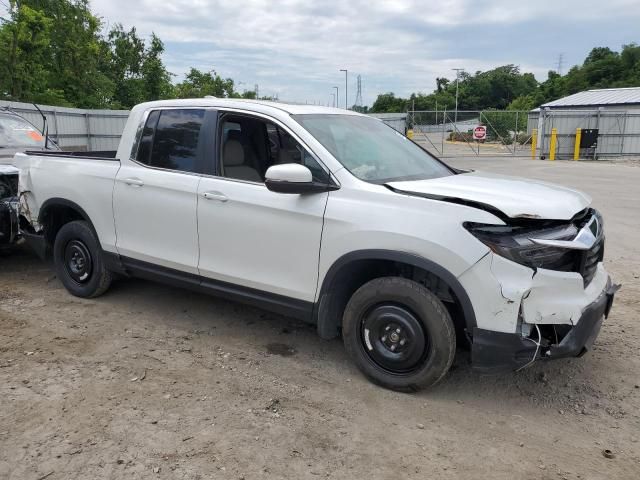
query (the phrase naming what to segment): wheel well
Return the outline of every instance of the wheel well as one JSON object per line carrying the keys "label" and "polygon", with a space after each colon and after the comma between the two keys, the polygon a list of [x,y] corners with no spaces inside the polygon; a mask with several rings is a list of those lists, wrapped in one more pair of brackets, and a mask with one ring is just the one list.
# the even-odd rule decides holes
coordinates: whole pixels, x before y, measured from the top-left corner
{"label": "wheel well", "polygon": [[462,334],[476,323],[472,310],[469,314],[470,302],[467,306],[468,298],[459,285],[452,285],[452,278],[457,282],[451,274],[451,278],[445,280],[445,275],[433,273],[433,269],[410,262],[400,260],[373,258],[365,258],[345,262],[337,268],[332,268],[325,278],[318,302],[317,316],[318,332],[322,338],[332,338],[339,334],[345,307],[354,292],[364,284],[373,279],[388,276],[396,276],[410,279],[424,286],[436,295],[446,306],[454,323],[457,333]]}
{"label": "wheel well", "polygon": [[53,245],[58,232],[67,223],[78,220],[85,220],[93,227],[83,211],[80,207],[64,203],[53,203],[43,208],[39,221],[40,225],[43,227],[44,237],[49,246]]}

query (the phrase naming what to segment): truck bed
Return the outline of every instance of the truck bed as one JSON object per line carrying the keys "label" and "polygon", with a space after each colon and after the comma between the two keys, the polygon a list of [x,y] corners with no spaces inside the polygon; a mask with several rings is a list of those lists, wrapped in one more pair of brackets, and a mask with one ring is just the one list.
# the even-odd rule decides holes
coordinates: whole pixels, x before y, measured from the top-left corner
{"label": "truck bed", "polygon": [[115,230],[113,221],[112,196],[116,175],[121,165],[114,152],[56,152],[29,151],[14,155],[14,165],[20,170],[20,210],[26,221],[32,226],[35,233],[39,233],[43,229],[41,211],[46,208],[48,202],[63,199],[67,205],[80,207],[85,217],[91,221],[106,249],[115,245]]}

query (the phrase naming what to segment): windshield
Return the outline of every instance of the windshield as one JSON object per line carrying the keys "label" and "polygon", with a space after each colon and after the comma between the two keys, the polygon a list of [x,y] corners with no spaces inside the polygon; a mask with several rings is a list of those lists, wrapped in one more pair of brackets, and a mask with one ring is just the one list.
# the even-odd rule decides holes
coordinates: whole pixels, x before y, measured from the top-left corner
{"label": "windshield", "polygon": [[373,183],[384,183],[393,181],[431,179],[452,175],[453,171],[404,136],[375,118],[364,116],[332,114],[303,115],[293,115],[293,118],[314,136],[344,167],[361,180]]}
{"label": "windshield", "polygon": [[0,114],[0,148],[23,147],[44,147],[44,137],[35,127],[25,120],[15,115]]}

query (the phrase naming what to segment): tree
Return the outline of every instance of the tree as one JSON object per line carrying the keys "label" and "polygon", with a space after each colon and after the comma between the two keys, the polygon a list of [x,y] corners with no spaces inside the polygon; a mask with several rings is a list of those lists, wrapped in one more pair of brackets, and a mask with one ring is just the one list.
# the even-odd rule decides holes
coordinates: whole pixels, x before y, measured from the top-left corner
{"label": "tree", "polygon": [[115,24],[108,34],[106,41],[107,59],[105,72],[115,87],[110,103],[116,108],[127,108],[145,100],[145,83],[142,78],[141,71],[145,55],[145,43],[137,34],[135,27],[126,32],[121,24]]}
{"label": "tree", "polygon": [[236,96],[234,89],[234,82],[231,78],[224,79],[214,71],[204,72],[192,67],[190,71],[186,76],[184,81],[176,85],[175,90],[177,98],[201,98],[208,95],[219,97],[232,97]]}
{"label": "tree", "polygon": [[26,5],[13,1],[10,6],[10,19],[0,30],[0,54],[4,61],[0,63],[0,91],[4,97],[11,99],[33,99],[48,88],[46,63],[49,53],[49,46],[52,21],[40,12]]}
{"label": "tree", "polygon": [[[505,65],[486,72],[479,71],[474,74],[460,72],[458,79],[458,110],[480,110],[489,108],[504,109],[517,97],[534,93],[537,87],[537,82],[534,76],[529,73],[522,74],[517,66],[511,65]],[[451,109],[455,105],[456,91],[456,82],[440,77],[436,79],[436,90],[428,95],[420,94],[412,94],[408,100],[394,97],[390,94],[379,95],[373,106],[372,111],[400,112],[406,110],[406,106],[415,106],[415,110],[440,110]]]}
{"label": "tree", "polygon": [[512,101],[507,107],[507,110],[528,112],[536,107],[536,100],[534,95],[531,94],[527,95],[523,95],[519,96]]}
{"label": "tree", "polygon": [[373,113],[404,112],[406,110],[407,100],[395,97],[394,93],[390,92],[388,93],[379,95],[369,111]]}
{"label": "tree", "polygon": [[173,97],[171,74],[166,70],[161,57],[165,47],[154,33],[148,45],[138,34],[135,27],[127,31],[118,23],[103,37],[100,32],[101,20],[90,12],[88,0],[10,0],[8,19],[0,24],[0,89],[2,98],[51,104],[92,108],[128,108],[142,101]]}
{"label": "tree", "polygon": [[164,44],[153,32],[148,46],[138,35],[135,26],[126,32],[120,24],[115,24],[104,43],[107,61],[105,71],[115,86],[114,95],[110,102],[112,108],[132,108],[136,103],[173,97],[173,86],[171,82],[171,75],[163,64],[161,56],[164,51]]}

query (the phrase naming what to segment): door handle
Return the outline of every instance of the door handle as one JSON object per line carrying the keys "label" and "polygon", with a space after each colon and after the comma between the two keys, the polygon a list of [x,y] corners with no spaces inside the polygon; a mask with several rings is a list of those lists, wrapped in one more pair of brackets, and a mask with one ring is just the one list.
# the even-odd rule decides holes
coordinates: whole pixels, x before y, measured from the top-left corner
{"label": "door handle", "polygon": [[126,185],[140,187],[144,185],[144,182],[141,180],[137,178],[127,178],[123,180]]}
{"label": "door handle", "polygon": [[222,202],[224,202],[228,201],[228,197],[220,192],[213,191],[211,192],[205,192],[202,194],[205,199],[212,200],[216,200]]}

